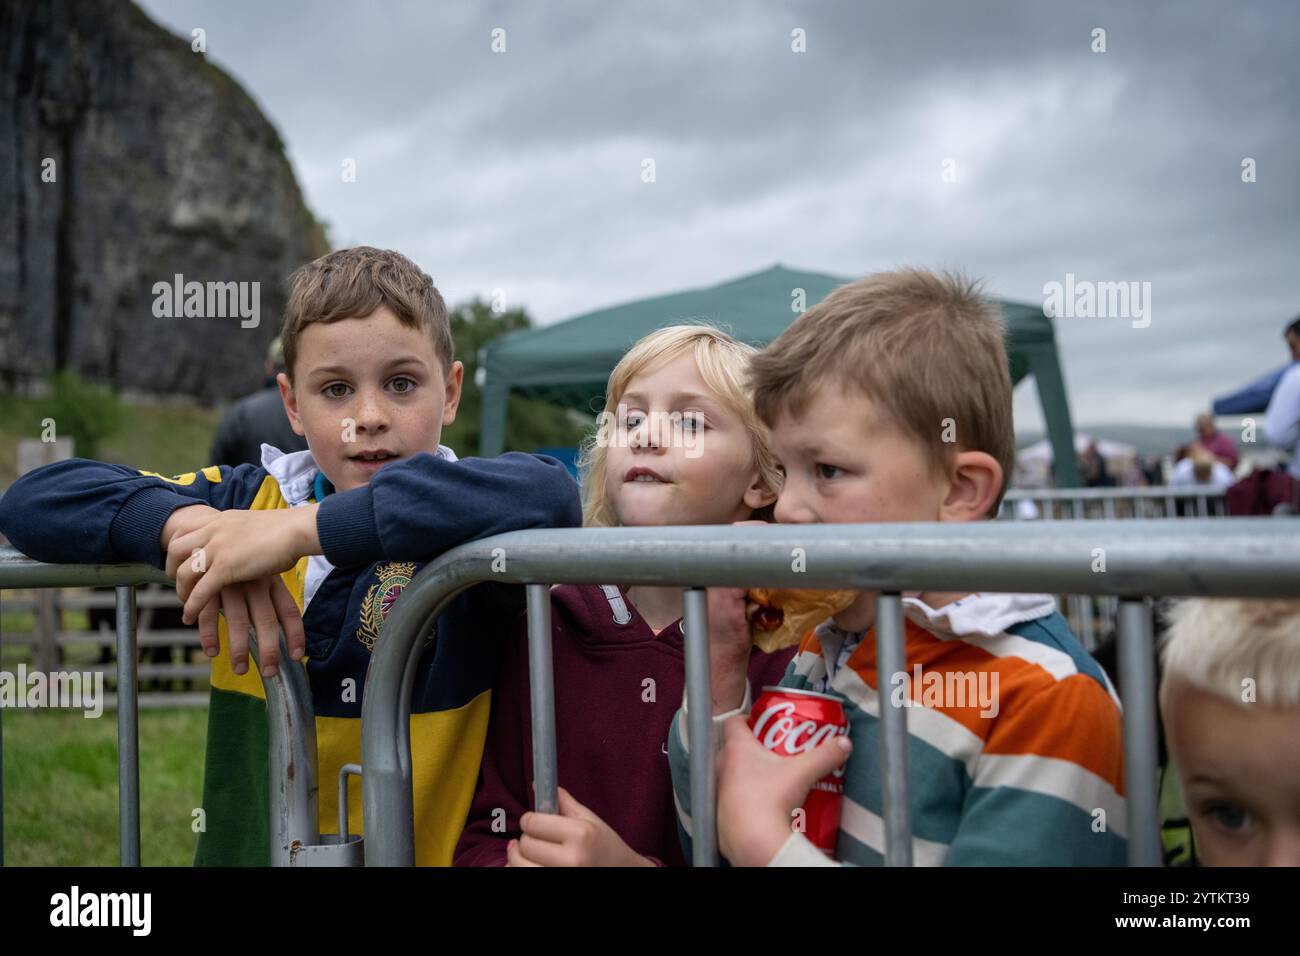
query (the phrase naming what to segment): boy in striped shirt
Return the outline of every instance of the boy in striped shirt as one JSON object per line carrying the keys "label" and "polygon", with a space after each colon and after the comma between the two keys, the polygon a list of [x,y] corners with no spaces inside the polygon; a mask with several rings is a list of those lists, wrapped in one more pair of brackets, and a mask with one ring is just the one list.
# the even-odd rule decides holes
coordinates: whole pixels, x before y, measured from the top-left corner
{"label": "boy in striped shirt", "polygon": [[[883,862],[882,774],[879,759],[880,707],[903,703],[907,717],[914,862],[924,865],[1121,865],[1125,860],[1121,719],[1118,699],[1104,673],[1073,636],[1048,595],[918,593],[904,594],[906,666],[881,693],[877,680],[873,591],[806,635],[781,684],[841,697],[850,723],[850,733],[795,759],[770,753],[754,739],[744,721],[756,692],[745,679],[750,643],[742,590],[710,589],[713,714],[718,725],[718,833],[721,852],[733,865],[871,865]],[[842,287],[796,321],[753,362],[754,399],[786,477],[774,511],[780,523],[980,520],[995,515],[1015,456],[1010,381],[1002,325],[975,285],[957,276],[905,270],[877,274]],[[819,852],[794,824],[811,784],[844,764],[841,824],[834,862]],[[671,728],[669,751],[684,843],[691,833],[688,745],[684,704]]]}

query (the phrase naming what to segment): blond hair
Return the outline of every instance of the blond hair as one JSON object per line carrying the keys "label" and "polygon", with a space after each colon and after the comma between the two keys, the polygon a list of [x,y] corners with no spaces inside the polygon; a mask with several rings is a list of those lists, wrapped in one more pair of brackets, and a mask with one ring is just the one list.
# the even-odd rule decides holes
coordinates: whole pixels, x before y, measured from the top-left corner
{"label": "blond hair", "polygon": [[430,335],[445,372],[451,370],[454,349],[448,314],[443,298],[428,275],[408,258],[395,251],[359,246],[335,251],[301,267],[293,275],[280,338],[287,375],[293,381],[300,334],[308,325],[369,316],[381,306],[387,306],[402,325],[423,330]]}
{"label": "blond hair", "polygon": [[[702,379],[718,399],[739,417],[750,437],[753,450],[753,464],[767,488],[776,494],[781,483],[780,471],[768,444],[767,431],[755,412],[748,390],[749,365],[757,350],[712,326],[704,324],[680,324],[659,329],[641,338],[620,360],[609,376],[605,398],[606,412],[616,408],[633,378],[651,366],[672,360],[683,354],[691,354]],[[594,431],[583,444],[580,456],[583,496],[583,525],[590,527],[613,527],[619,523],[606,491],[608,435],[606,426]]]}
{"label": "blond hair", "polygon": [[1255,703],[1272,707],[1300,707],[1300,600],[1226,599],[1197,598],[1179,601],[1170,612],[1171,625],[1161,652],[1163,672],[1159,698],[1163,709],[1171,679],[1178,678],[1205,692],[1246,707],[1251,698],[1243,700],[1245,689],[1253,686]]}
{"label": "blond hair", "polygon": [[935,470],[944,468],[957,450],[977,450],[991,455],[1002,466],[1002,487],[988,514],[995,514],[1013,469],[1015,449],[1009,364],[1005,346],[1005,332],[997,306],[983,299],[978,283],[956,274],[905,269],[878,273],[840,287],[798,319],[753,362],[754,403],[762,420],[771,428],[782,413],[800,417],[816,391],[836,382],[868,398],[907,434],[922,443]]}

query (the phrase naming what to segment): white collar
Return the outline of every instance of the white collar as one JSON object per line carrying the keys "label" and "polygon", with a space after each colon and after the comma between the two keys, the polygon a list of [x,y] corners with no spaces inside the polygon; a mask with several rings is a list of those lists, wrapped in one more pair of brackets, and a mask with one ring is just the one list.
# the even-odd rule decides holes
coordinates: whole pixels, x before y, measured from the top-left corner
{"label": "white collar", "polygon": [[1017,594],[976,592],[936,609],[916,597],[903,597],[904,615],[932,631],[938,630],[958,637],[973,633],[991,635],[1003,634],[1009,627],[1046,616],[1058,610],[1056,599],[1048,594]]}
{"label": "white collar", "polygon": [[[261,443],[262,465],[276,480],[288,504],[294,506],[309,501],[313,493],[315,479],[320,470],[310,450],[286,453],[268,443]],[[454,462],[459,459],[450,447],[440,444],[434,454],[441,459]]]}

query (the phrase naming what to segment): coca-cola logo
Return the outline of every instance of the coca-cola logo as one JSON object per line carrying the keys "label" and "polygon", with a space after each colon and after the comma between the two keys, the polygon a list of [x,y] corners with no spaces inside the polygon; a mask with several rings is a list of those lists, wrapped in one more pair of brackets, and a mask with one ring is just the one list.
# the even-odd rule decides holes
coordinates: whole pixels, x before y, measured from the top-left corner
{"label": "coca-cola logo", "polygon": [[[796,720],[794,716],[795,703],[790,701],[779,701],[772,704],[757,717],[753,725],[753,734],[766,749],[789,756],[796,756],[810,751],[834,736],[847,734],[847,728],[837,726],[833,723],[820,724],[814,720],[808,719]],[[842,776],[844,771],[843,766],[832,773],[837,777]]]}

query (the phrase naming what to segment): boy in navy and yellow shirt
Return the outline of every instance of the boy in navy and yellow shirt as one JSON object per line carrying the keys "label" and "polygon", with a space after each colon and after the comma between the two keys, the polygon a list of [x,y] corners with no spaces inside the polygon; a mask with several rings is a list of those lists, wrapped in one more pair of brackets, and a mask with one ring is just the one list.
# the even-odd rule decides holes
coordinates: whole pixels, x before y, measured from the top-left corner
{"label": "boy in navy and yellow shirt", "polygon": [[[459,544],[512,530],[581,524],[577,487],[557,460],[512,452],[493,459],[459,459],[438,440],[459,406],[463,366],[454,357],[446,306],[429,276],[396,252],[359,247],[333,253],[305,266],[294,277],[282,333],[287,371],[277,378],[293,430],[306,436],[310,450],[288,454],[264,444],[262,465],[217,466],[174,478],[76,458],[39,469],[17,480],[0,501],[0,529],[17,548],[39,561],[90,563],[143,562],[166,568],[213,664],[204,790],[206,821],[195,860],[200,865],[266,865],[269,861],[266,707],[261,677],[278,673],[278,627],[294,660],[305,659],[316,714],[320,832],[337,833],[337,777],[342,764],[359,761],[361,698],[369,658],[393,601],[423,563]],[[448,865],[476,785],[500,643],[523,609],[522,588],[486,583],[464,591],[444,610],[420,661],[410,718],[418,864]],[[359,780],[350,779],[349,829],[363,832]],[[260,676],[248,668],[248,626],[257,633]]]}

